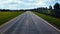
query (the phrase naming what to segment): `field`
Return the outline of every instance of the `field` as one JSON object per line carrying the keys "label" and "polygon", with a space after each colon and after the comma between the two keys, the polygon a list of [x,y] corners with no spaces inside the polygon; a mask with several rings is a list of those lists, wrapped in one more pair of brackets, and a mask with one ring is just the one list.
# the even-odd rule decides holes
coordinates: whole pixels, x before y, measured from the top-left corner
{"label": "field", "polygon": [[36,12],[32,12],[34,13],[40,17],[44,19],[53,25],[59,29],[60,29],[60,18],[58,18],[51,16],[43,14]]}
{"label": "field", "polygon": [[22,12],[23,14],[22,10],[21,12],[0,12],[0,25],[1,25],[15,17],[21,14]]}

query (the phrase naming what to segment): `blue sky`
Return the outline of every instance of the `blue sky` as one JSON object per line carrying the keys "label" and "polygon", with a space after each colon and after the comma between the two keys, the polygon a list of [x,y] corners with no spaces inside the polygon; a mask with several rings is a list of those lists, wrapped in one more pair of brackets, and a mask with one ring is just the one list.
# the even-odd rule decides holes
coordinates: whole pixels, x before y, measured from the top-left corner
{"label": "blue sky", "polygon": [[18,9],[31,9],[39,7],[49,7],[49,5],[53,5],[52,6],[57,2],[60,3],[60,0],[0,0],[0,9],[9,9],[13,10]]}

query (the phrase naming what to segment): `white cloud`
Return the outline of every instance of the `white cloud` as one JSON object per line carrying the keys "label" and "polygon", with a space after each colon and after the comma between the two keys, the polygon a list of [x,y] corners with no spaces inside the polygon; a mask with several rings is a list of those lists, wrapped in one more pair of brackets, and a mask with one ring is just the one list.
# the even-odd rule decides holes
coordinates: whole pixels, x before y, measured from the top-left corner
{"label": "white cloud", "polygon": [[[3,8],[1,9],[5,8],[6,10],[6,8],[11,9],[16,9],[25,8],[23,9],[27,8],[31,9],[29,8],[41,7],[45,7],[46,5],[46,7],[50,5],[51,4],[53,3],[51,2],[60,2],[60,1],[50,0],[0,0],[0,9]],[[48,3],[49,3],[49,4],[48,5]]]}

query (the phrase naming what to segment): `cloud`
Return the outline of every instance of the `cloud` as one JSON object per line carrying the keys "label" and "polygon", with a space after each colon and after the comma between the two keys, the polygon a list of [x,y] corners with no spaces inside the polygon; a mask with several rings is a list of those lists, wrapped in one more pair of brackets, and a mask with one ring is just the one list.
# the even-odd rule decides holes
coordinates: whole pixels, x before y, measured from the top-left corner
{"label": "cloud", "polygon": [[49,5],[54,5],[54,3],[59,2],[60,4],[60,1],[54,0],[0,0],[0,9],[28,9],[40,7],[49,7]]}

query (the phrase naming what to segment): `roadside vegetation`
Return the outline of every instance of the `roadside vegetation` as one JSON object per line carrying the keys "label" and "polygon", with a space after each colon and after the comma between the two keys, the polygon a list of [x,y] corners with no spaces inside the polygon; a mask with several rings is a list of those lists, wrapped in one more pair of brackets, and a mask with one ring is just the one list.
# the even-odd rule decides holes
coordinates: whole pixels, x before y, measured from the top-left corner
{"label": "roadside vegetation", "polygon": [[60,29],[60,18],[58,18],[48,15],[36,12],[32,12],[34,13],[40,17],[44,19],[49,22],[49,23],[53,25],[59,29]]}
{"label": "roadside vegetation", "polygon": [[21,14],[22,13],[24,12],[22,11],[18,12],[0,12],[0,25],[1,25],[15,17]]}
{"label": "roadside vegetation", "polygon": [[[46,7],[36,8],[36,9],[32,10],[34,14],[34,13],[44,19],[59,29],[60,29],[60,4],[59,3],[57,3],[53,6],[53,8],[52,7],[50,4],[49,8]],[[53,9],[53,8],[55,8]]]}

